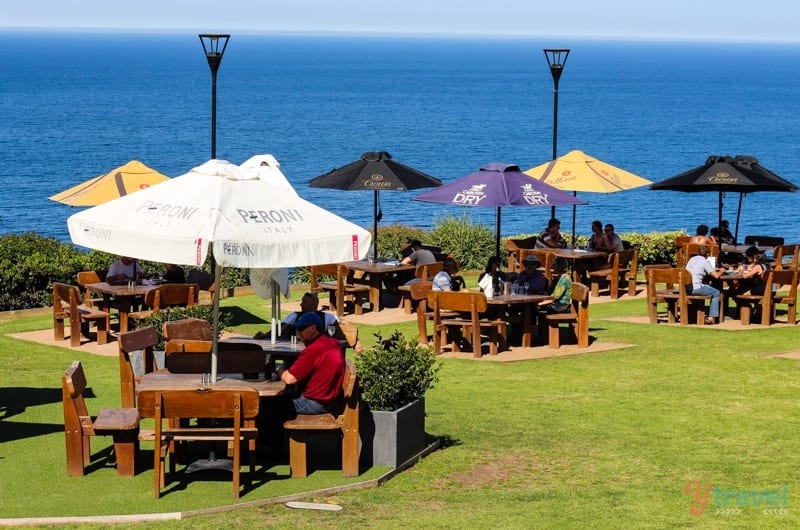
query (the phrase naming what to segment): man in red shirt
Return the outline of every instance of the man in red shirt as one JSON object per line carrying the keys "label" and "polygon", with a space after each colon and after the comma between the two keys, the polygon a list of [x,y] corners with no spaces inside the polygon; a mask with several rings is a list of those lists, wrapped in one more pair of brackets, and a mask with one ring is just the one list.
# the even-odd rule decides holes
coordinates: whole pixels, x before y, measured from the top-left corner
{"label": "man in red shirt", "polygon": [[296,360],[289,369],[281,369],[280,374],[281,380],[288,385],[299,385],[300,395],[292,401],[297,414],[318,414],[328,412],[335,412],[341,407],[343,395],[342,389],[345,367],[345,361],[338,340],[322,333],[323,325],[321,318],[315,313],[303,313],[294,324],[298,336],[305,346]]}

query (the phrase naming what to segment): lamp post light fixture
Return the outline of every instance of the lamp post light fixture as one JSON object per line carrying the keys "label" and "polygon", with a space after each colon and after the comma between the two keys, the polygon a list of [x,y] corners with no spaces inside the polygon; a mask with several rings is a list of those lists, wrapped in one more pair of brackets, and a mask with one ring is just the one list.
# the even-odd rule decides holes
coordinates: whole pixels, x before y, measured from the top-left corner
{"label": "lamp post light fixture", "polygon": [[[554,100],[553,123],[552,150],[552,158],[554,161],[557,157],[558,108],[558,89],[559,81],[571,49],[543,49],[554,83]],[[551,207],[551,217],[555,217],[555,207]]]}
{"label": "lamp post light fixture", "polygon": [[216,99],[217,73],[230,37],[230,34],[198,34],[211,71],[212,79],[211,112],[211,158],[216,160]]}

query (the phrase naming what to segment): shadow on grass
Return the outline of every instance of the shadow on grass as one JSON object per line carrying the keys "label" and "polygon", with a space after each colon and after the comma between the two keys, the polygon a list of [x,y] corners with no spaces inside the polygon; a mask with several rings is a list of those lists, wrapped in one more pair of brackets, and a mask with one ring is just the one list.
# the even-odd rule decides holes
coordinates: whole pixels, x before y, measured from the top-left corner
{"label": "shadow on grass", "polygon": [[232,316],[231,317],[232,321],[231,326],[237,326],[247,324],[264,324],[268,322],[265,319],[241,308],[237,306],[223,308],[220,310]]}

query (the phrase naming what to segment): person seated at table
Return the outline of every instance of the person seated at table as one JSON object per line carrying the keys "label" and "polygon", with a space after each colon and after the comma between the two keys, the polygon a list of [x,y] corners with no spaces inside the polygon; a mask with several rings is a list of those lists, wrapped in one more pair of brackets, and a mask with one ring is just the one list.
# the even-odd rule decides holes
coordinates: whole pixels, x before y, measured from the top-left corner
{"label": "person seated at table", "polygon": [[554,261],[553,272],[557,278],[550,293],[553,298],[553,301],[540,304],[548,313],[570,313],[571,302],[572,279],[568,269],[567,259],[559,258]]}
{"label": "person seated at table", "polygon": [[707,276],[715,278],[720,278],[724,273],[724,269],[715,269],[708,259],[708,247],[704,245],[699,247],[698,254],[694,256],[686,263],[685,267],[692,276],[692,288],[690,294],[697,295],[711,295],[708,315],[704,321],[706,325],[712,325],[717,324],[719,320],[720,302],[720,291],[714,287],[704,283]]}
{"label": "person seated at table", "polygon": [[296,414],[320,414],[328,412],[336,414],[341,410],[343,403],[342,383],[344,378],[345,362],[338,340],[325,334],[323,330],[323,321],[316,313],[311,312],[302,314],[294,325],[298,336],[305,346],[294,363],[288,368],[280,367],[277,374],[286,385],[297,385],[298,396],[292,399]]}
{"label": "person seated at table", "polygon": [[432,290],[439,291],[458,291],[466,287],[463,277],[457,275],[459,269],[458,264],[453,258],[449,257],[445,259],[442,271],[438,272],[434,277],[432,283]]}
{"label": "person seated at table", "polygon": [[536,244],[536,248],[567,248],[567,242],[560,233],[560,221],[556,218],[551,218],[546,229],[542,231],[537,239]]}
{"label": "person seated at table", "polygon": [[603,228],[603,224],[598,220],[593,221],[591,226],[592,234],[589,238],[587,245],[587,249],[593,251],[595,250],[604,251],[605,243],[604,233]]}
{"label": "person seated at table", "polygon": [[704,245],[717,245],[717,241],[712,237],[709,236],[709,226],[702,224],[697,227],[696,234],[689,239],[689,243]]}
{"label": "person seated at table", "polygon": [[[479,286],[483,285],[486,277],[491,277],[492,293],[498,295],[503,294],[504,288],[504,283],[513,279],[500,269],[500,258],[497,256],[493,256],[488,259],[484,272],[479,275],[478,282]],[[481,286],[481,291],[485,293],[485,288]],[[513,272],[512,276],[516,276]]]}
{"label": "person seated at table", "polygon": [[613,224],[609,223],[605,225],[603,237],[603,243],[602,248],[597,249],[607,252],[620,252],[624,250],[624,245],[620,236],[616,232]]}
{"label": "person seated at table", "polygon": [[402,259],[400,263],[404,265],[410,264],[417,265],[427,265],[435,263],[436,259],[434,255],[430,250],[423,248],[421,241],[417,240],[412,240],[410,245],[413,250],[410,254]]}
{"label": "person seated at table", "polygon": [[542,265],[534,255],[530,254],[524,259],[523,263],[524,267],[523,271],[518,274],[513,283],[512,290],[516,287],[517,294],[547,294],[548,289],[547,280],[543,272],[537,268]]}
{"label": "person seated at table", "polygon": [[720,244],[735,244],[735,240],[734,235],[730,232],[729,227],[729,220],[722,220],[721,224],[718,230],[716,237]]}
{"label": "person seated at table", "polygon": [[166,283],[175,283],[182,284],[186,282],[185,274],[183,268],[177,265],[168,263],[169,264],[165,264],[165,272],[163,278]]}
{"label": "person seated at table", "polygon": [[[331,326],[336,326],[338,323],[337,315],[319,310],[319,298],[316,293],[306,292],[301,298],[299,311],[291,312],[282,320],[280,338],[289,338],[296,333],[296,325],[303,314],[312,313],[320,317],[326,329]],[[259,332],[253,337],[259,339],[267,338],[270,336],[269,332]]]}
{"label": "person seated at table", "polygon": [[737,271],[740,275],[742,279],[733,281],[733,286],[734,294],[740,295],[744,294],[763,295],[765,291],[766,285],[763,278],[763,274],[767,269],[766,265],[762,263],[760,257],[761,255],[756,246],[750,246],[745,253],[745,263],[738,266]]}
{"label": "person seated at table", "polygon": [[143,279],[143,271],[139,268],[135,259],[127,256],[123,256],[110,265],[106,278],[106,282],[113,285],[122,285],[132,281],[137,281]]}

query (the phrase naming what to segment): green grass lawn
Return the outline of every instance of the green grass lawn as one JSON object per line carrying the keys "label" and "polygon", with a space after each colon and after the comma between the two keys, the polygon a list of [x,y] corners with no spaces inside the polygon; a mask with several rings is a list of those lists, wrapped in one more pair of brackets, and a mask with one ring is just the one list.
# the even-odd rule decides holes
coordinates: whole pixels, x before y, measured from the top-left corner
{"label": "green grass lawn", "polygon": [[[179,522],[141,524],[142,528],[240,526],[318,528],[494,528],[792,528],[800,525],[798,463],[795,439],[799,424],[800,383],[797,360],[765,358],[764,354],[800,349],[798,327],[726,331],[721,329],[623,323],[603,318],[646,314],[644,300],[624,300],[591,306],[591,334],[596,340],[635,344],[631,349],[516,363],[495,363],[441,359],[440,383],[426,397],[428,433],[443,438],[443,447],[380,487],[307,500],[336,502],[345,508],[339,512],[292,510],[280,505],[245,507],[230,513],[203,515]],[[195,481],[155,502],[152,498],[151,471],[145,470],[132,479],[117,478],[111,468],[93,470],[83,478],[66,477],[59,377],[74,358],[83,361],[95,398],[88,401],[91,409],[119,404],[117,359],[77,354],[68,349],[29,344],[0,335],[1,382],[0,469],[1,517],[182,511],[231,504],[229,481]],[[288,479],[288,465],[270,468],[263,484],[242,497],[241,502],[355,482],[334,470],[317,472],[305,479]],[[224,302],[237,305],[237,329],[249,333],[262,329],[270,308],[256,297],[238,297]],[[0,324],[0,333],[50,327],[49,317],[15,319]],[[691,481],[710,487],[705,510],[700,516],[689,513],[694,499],[684,492]],[[362,342],[369,344],[377,326],[359,326]],[[385,327],[415,335],[415,322]],[[94,451],[107,447],[111,439],[94,439]],[[370,470],[356,480],[372,479],[385,470]],[[765,508],[786,509],[786,513],[765,513]]]}

